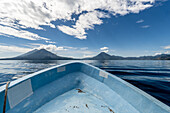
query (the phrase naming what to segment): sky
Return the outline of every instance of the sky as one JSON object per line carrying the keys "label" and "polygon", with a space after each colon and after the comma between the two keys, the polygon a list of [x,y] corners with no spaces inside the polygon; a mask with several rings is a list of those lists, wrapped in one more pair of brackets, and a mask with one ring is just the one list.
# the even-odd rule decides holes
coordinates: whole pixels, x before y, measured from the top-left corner
{"label": "sky", "polygon": [[101,52],[105,52],[111,55],[116,55],[125,57],[151,55],[166,54],[170,54],[170,0],[0,0],[0,58],[12,57],[20,55],[34,49],[46,49],[58,55],[63,56],[79,58],[89,57],[94,56]]}

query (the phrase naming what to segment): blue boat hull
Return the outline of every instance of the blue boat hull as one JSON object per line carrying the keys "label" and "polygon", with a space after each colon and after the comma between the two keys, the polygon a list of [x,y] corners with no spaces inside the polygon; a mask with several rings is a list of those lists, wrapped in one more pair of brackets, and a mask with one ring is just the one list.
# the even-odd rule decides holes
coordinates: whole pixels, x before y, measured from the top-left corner
{"label": "blue boat hull", "polygon": [[[170,107],[169,107],[141,90],[121,79],[113,75],[91,65],[79,62],[73,62],[53,67],[31,74],[17,80],[11,82],[9,86],[7,97],[7,104],[6,109],[7,113],[28,113],[32,112],[39,113],[47,113],[51,112],[56,113],[82,113],[86,112],[91,113],[148,113],[170,113]],[[0,112],[4,111],[3,110],[3,106],[5,90],[5,86],[0,86]]]}

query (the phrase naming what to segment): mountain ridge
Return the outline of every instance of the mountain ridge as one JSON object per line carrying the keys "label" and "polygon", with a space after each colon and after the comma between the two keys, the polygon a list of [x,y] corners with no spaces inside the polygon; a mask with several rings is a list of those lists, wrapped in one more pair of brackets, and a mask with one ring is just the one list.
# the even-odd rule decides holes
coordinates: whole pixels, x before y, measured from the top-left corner
{"label": "mountain ridge", "polygon": [[107,53],[103,52],[101,52],[95,56],[93,57],[77,59],[75,58],[65,57],[59,56],[51,52],[46,50],[47,49],[43,49],[37,50],[39,49],[35,49],[33,50],[18,56],[10,58],[6,58],[0,59],[1,60],[170,60],[170,54],[164,54],[152,56],[148,56],[132,57],[126,57],[111,55]]}
{"label": "mountain ridge", "polygon": [[5,58],[0,60],[72,60],[72,58],[66,57],[62,57],[55,54],[51,52],[46,50],[47,49],[41,49],[39,50],[35,49],[33,50],[23,54],[16,57],[10,58]]}

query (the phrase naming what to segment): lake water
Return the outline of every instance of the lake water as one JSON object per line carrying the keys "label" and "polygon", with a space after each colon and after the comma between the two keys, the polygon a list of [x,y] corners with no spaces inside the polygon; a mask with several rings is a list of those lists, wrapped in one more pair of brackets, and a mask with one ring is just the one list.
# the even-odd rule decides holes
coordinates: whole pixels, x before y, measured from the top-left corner
{"label": "lake water", "polygon": [[[103,61],[93,60],[84,60],[81,62],[85,62],[91,64],[107,71],[127,81],[141,89],[153,96],[164,103],[170,106],[170,61],[168,61],[164,60],[164,61],[159,60],[153,61],[155,60],[107,60]],[[70,62],[70,60],[61,60],[41,61],[26,61],[22,60],[18,61],[13,60],[0,60],[0,86],[5,84],[8,80],[9,81],[15,80],[23,76],[25,76],[31,73],[36,72],[45,68],[52,67],[50,66],[58,65],[63,63]]]}

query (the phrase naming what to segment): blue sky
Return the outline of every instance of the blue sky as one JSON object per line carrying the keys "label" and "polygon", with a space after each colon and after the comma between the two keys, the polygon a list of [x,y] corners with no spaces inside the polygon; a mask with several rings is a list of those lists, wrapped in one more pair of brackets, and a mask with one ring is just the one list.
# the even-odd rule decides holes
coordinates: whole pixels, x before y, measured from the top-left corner
{"label": "blue sky", "polygon": [[15,1],[11,0],[2,0],[0,4],[0,58],[17,56],[24,53],[34,49],[39,49],[44,48],[55,53],[59,55],[65,56],[78,57],[86,57],[93,56],[97,54],[102,51],[106,52],[112,55],[129,56],[136,56],[164,54],[170,54],[170,1],[166,0],[120,0],[122,1],[114,0],[75,0],[71,2],[70,0],[35,0],[37,1],[25,0],[26,1],[19,0]]}

